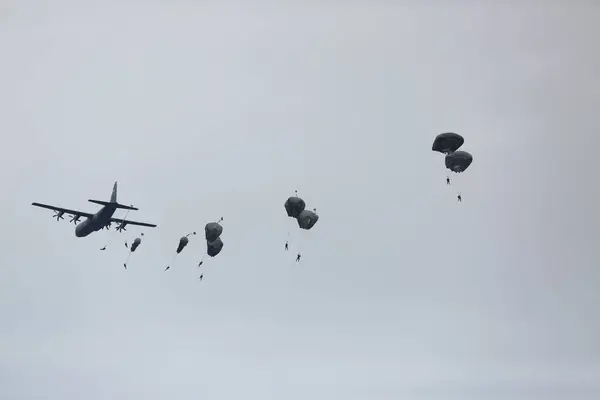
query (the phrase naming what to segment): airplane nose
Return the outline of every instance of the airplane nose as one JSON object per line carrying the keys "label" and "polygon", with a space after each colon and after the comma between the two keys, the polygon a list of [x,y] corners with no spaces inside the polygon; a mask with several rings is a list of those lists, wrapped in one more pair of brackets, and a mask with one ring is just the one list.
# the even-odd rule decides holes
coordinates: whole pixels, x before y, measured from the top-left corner
{"label": "airplane nose", "polygon": [[86,234],[83,229],[79,226],[75,229],[75,236],[78,237],[82,237],[86,236]]}

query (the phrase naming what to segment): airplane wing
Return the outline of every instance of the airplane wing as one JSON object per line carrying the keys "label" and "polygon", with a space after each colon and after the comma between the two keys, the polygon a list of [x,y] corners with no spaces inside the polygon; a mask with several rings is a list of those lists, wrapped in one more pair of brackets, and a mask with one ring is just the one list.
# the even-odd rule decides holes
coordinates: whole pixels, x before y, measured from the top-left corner
{"label": "airplane wing", "polygon": [[126,225],[133,225],[149,227],[157,227],[157,225],[153,224],[146,223],[142,222],[138,222],[129,220],[125,220],[116,218],[111,218],[111,222],[113,222],[121,224],[126,221]]}
{"label": "airplane wing", "polygon": [[70,214],[74,216],[85,217],[90,217],[94,214],[73,210],[58,207],[44,204],[35,202],[31,205],[35,206],[52,210],[62,213]]}

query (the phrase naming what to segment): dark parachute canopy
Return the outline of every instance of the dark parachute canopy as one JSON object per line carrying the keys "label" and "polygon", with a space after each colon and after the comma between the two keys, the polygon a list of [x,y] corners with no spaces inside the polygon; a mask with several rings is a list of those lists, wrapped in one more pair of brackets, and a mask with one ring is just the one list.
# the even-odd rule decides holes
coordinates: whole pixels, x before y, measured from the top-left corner
{"label": "dark parachute canopy", "polygon": [[318,221],[319,217],[315,212],[308,210],[304,210],[298,215],[297,220],[299,227],[306,230],[310,230],[316,223]]}
{"label": "dark parachute canopy", "polygon": [[298,197],[294,196],[288,198],[284,205],[288,216],[292,218],[297,218],[305,209],[306,205],[304,200]]}
{"label": "dark parachute canopy", "polygon": [[[223,227],[219,223],[224,220],[222,218],[217,222],[210,222],[205,225],[205,233],[207,248],[206,254],[210,256],[210,257],[214,257],[220,253],[224,245],[223,241],[220,237],[223,231]],[[199,265],[202,265],[203,261],[202,259]]]}
{"label": "dark parachute canopy", "polygon": [[[289,197],[284,205],[288,217],[295,219],[300,229],[308,231],[315,225],[319,218],[314,208],[313,211],[306,210],[306,204],[304,200],[298,196],[298,192],[295,190],[295,196]],[[298,243],[296,238],[292,241],[297,242],[293,245],[297,250],[297,257],[296,261],[299,261],[301,255],[301,251],[300,247],[304,247]],[[288,240],[286,241],[284,249],[287,251],[289,248],[290,237],[292,233],[296,228],[292,228],[290,227],[288,231]],[[304,235],[299,234],[299,238]]]}
{"label": "dark parachute canopy", "polygon": [[[127,258],[124,264],[124,268],[127,269],[127,264],[129,260],[131,255],[137,248],[141,243],[142,241],[140,237],[137,237],[133,242],[130,247],[128,247],[127,242],[125,242],[125,246],[129,248],[129,251]],[[141,233],[141,237],[142,236],[145,234]]]}
{"label": "dark parachute canopy", "polygon": [[445,133],[441,133],[435,137],[431,150],[446,154],[452,153],[458,150],[462,146],[464,142],[464,138],[460,135],[456,133],[449,132]]}
{"label": "dark parachute canopy", "polygon": [[219,223],[215,222],[210,222],[205,225],[205,237],[207,241],[208,242],[212,242],[219,238],[223,231],[222,227]]}
{"label": "dark parachute canopy", "polygon": [[214,257],[220,253],[224,245],[223,241],[219,237],[213,241],[207,241],[207,253],[210,257]]}
{"label": "dark parachute canopy", "polygon": [[180,239],[176,252],[178,254],[186,247],[189,242],[189,240],[186,235]]}
{"label": "dark parachute canopy", "polygon": [[140,239],[139,237],[135,239],[131,246],[130,251],[133,252],[135,251],[137,247],[141,244],[141,237]]}
{"label": "dark parachute canopy", "polygon": [[169,264],[165,269],[165,271],[167,271],[173,263],[175,260],[178,254],[188,245],[189,241],[188,236],[195,235],[196,235],[196,232],[191,232],[185,236],[181,237],[177,248],[176,253],[173,258]]}
{"label": "dark parachute canopy", "polygon": [[446,155],[445,160],[445,164],[446,168],[456,173],[460,173],[465,171],[471,164],[473,160],[473,158],[471,154],[465,151],[457,151]]}

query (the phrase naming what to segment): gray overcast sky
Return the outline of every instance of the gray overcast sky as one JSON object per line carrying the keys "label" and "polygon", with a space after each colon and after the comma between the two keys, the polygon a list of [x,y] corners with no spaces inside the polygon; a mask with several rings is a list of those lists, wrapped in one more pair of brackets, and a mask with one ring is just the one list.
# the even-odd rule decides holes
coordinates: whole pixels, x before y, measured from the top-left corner
{"label": "gray overcast sky", "polygon": [[[253,2],[181,1],[3,1],[0,7],[0,130],[4,152],[0,159],[2,223],[0,262],[0,399],[425,399],[445,400],[598,399],[600,395],[600,335],[598,234],[600,193],[595,146],[598,138],[600,3],[593,1],[496,2],[452,1]],[[141,208],[129,217],[160,225],[149,231],[125,272],[123,240],[132,240],[141,230],[133,226],[120,236],[104,231],[78,240],[71,224],[51,220],[52,212],[30,206],[32,200],[90,212],[98,209],[86,199],[109,199],[113,181],[119,181],[119,201]],[[224,252],[205,263],[205,280],[200,284],[196,265],[205,247],[201,237],[194,237],[169,272],[163,272],[182,235],[224,216]],[[463,148],[475,156],[471,168],[446,187],[442,155],[430,151],[433,138],[442,131],[457,131],[467,138]],[[282,248],[294,220],[289,220],[282,205],[295,188],[322,217],[307,236],[292,228],[291,244],[305,255],[298,266]],[[456,190],[462,191],[464,203],[456,204]],[[97,250],[114,236],[106,253]]]}

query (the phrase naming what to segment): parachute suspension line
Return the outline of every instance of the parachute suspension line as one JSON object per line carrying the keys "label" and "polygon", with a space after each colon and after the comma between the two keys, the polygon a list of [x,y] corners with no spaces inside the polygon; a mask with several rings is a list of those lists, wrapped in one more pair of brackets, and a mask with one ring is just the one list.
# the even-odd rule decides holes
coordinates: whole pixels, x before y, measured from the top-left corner
{"label": "parachute suspension line", "polygon": [[[109,236],[109,238],[106,244],[101,250],[105,250],[112,241],[114,237],[117,232],[117,230],[114,230],[116,231],[110,233]],[[127,211],[123,219],[125,222],[128,215],[131,210],[127,210]],[[107,228],[110,229],[110,228],[111,227]]]}
{"label": "parachute suspension line", "polygon": [[127,263],[128,263],[132,253],[131,250],[130,250],[127,257],[125,262],[124,265],[125,269],[127,269]]}
{"label": "parachute suspension line", "polygon": [[186,237],[186,238],[192,235],[196,235],[196,232],[195,231],[190,233],[184,236]]}
{"label": "parachute suspension line", "polygon": [[170,270],[171,264],[172,266],[174,262],[178,254],[179,253],[176,253],[169,264],[167,266],[165,269],[166,272],[169,268]]}

